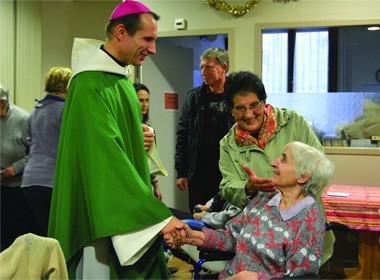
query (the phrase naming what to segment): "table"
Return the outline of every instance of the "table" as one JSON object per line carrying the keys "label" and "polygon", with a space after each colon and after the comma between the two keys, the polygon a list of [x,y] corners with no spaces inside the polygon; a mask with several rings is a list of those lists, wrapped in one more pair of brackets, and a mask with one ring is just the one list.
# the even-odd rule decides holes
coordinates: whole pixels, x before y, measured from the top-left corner
{"label": "table", "polygon": [[329,222],[333,221],[345,224],[352,229],[360,230],[359,235],[359,241],[358,264],[357,268],[345,268],[341,270],[348,279],[380,279],[379,249],[380,225],[380,220],[377,211],[380,207],[380,187],[357,186],[337,185],[330,185],[325,191],[322,196],[322,200],[325,207],[326,215]]}

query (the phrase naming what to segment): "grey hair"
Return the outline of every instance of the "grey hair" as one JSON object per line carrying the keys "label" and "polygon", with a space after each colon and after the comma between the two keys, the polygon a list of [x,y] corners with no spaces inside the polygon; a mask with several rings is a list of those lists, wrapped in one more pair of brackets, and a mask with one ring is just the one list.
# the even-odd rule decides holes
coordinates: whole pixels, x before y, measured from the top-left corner
{"label": "grey hair", "polygon": [[4,100],[4,108],[8,108],[9,106],[9,91],[3,87],[1,83],[0,84],[0,100]]}
{"label": "grey hair", "polygon": [[200,57],[200,59],[215,57],[217,62],[219,65],[220,66],[224,66],[222,65],[227,64],[227,69],[226,73],[228,73],[229,67],[229,57],[227,51],[223,49],[216,47],[214,48],[210,48],[204,51]]}
{"label": "grey hair", "polygon": [[315,197],[327,186],[331,179],[334,173],[335,168],[333,163],[329,160],[325,154],[317,149],[306,144],[301,142],[295,141],[285,145],[284,150],[288,148],[292,148],[291,151],[293,158],[294,163],[293,164],[297,178],[301,178],[301,177],[305,172],[309,172],[311,176],[310,178],[302,187],[305,192]]}

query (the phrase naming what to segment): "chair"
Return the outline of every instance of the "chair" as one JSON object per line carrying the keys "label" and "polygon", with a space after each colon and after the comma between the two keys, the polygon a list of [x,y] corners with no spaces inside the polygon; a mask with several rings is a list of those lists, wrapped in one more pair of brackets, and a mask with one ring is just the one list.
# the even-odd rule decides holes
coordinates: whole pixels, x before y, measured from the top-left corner
{"label": "chair", "polygon": [[[200,271],[201,267],[205,268],[214,272],[218,272],[222,271],[226,264],[227,265],[234,255],[233,253],[216,252],[212,252],[198,251],[195,246],[185,245],[189,247],[193,247],[192,250],[196,250],[198,252],[198,257],[196,256],[199,260],[196,266],[194,276],[194,280],[200,279]],[[326,231],[333,230],[338,230],[343,231],[346,235],[349,230],[349,226],[335,222],[326,222]],[[191,228],[197,230],[202,230],[202,224],[207,227],[209,227],[202,222],[200,221],[186,220],[182,220],[188,223]],[[298,276],[282,278],[275,278],[278,279],[320,279],[320,277],[315,275],[305,275],[301,276]],[[206,262],[211,262],[218,263],[220,266],[224,262],[224,266],[219,270],[215,270],[216,266],[206,266]],[[195,255],[195,252],[191,252],[192,255]]]}
{"label": "chair", "polygon": [[0,271],[1,279],[18,279],[41,280],[44,276],[49,276],[49,279],[58,279],[63,280],[68,279],[67,269],[65,259],[59,243],[56,239],[38,236],[32,233],[28,233],[18,237],[10,247],[0,253]]}

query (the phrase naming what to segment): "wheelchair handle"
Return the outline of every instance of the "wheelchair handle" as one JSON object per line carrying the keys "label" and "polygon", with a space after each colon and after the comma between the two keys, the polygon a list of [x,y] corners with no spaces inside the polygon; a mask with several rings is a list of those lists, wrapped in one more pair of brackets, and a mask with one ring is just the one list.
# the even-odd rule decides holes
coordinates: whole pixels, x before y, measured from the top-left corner
{"label": "wheelchair handle", "polygon": [[335,222],[327,222],[326,225],[326,231],[333,230],[338,230],[342,231],[346,234],[348,233],[349,229],[350,228],[346,225],[341,223]]}

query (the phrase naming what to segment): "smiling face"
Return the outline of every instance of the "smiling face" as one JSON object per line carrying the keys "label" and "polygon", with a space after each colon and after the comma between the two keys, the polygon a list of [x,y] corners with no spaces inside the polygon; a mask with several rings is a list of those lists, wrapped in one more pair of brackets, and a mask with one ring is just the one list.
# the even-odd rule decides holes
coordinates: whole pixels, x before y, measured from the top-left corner
{"label": "smiling face", "polygon": [[155,42],[157,35],[157,23],[151,15],[146,13],[140,15],[143,28],[139,30],[132,36],[131,36],[125,31],[124,35],[121,39],[120,60],[124,63],[128,65],[140,66],[144,60],[146,56],[150,54],[154,55],[156,53]]}
{"label": "smiling face", "polygon": [[137,92],[138,98],[139,99],[142,111],[142,114],[145,115],[147,114],[149,107],[149,93],[145,90],[142,89]]}
{"label": "smiling face", "polygon": [[[245,94],[237,94],[233,99],[233,103],[234,103],[232,112],[240,128],[241,128],[252,135],[254,135],[259,132],[264,120],[264,116],[265,100],[254,110],[249,109],[249,107],[253,107],[261,102],[255,93],[249,93]],[[242,108],[246,108],[244,113],[239,113],[234,109]]]}
{"label": "smiling face", "polygon": [[294,161],[293,157],[291,153],[292,147],[288,147],[282,154],[281,157],[278,158],[271,163],[271,165],[273,168],[274,175],[272,179],[276,186],[280,188],[291,187],[298,185],[298,181],[296,177],[296,173],[294,168],[293,165]]}
{"label": "smiling face", "polygon": [[212,57],[208,58],[205,58],[201,59],[201,62],[200,67],[202,71],[202,77],[206,85],[214,87],[218,86],[224,83],[225,78],[228,66],[225,64],[221,66],[217,63],[216,58],[217,57]]}

